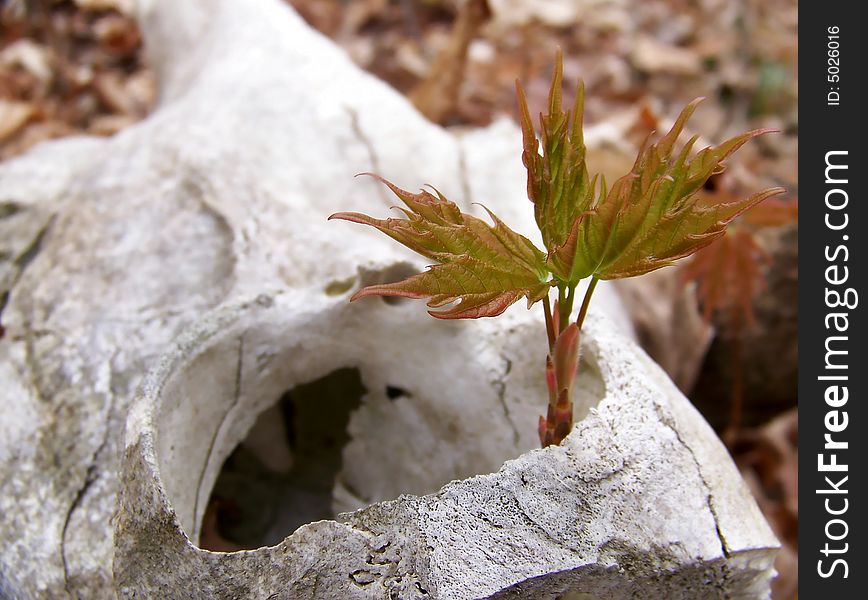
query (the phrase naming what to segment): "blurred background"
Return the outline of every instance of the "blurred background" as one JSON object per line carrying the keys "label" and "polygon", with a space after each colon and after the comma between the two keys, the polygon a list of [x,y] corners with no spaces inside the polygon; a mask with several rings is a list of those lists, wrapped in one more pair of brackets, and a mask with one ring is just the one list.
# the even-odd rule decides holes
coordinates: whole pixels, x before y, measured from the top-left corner
{"label": "blurred background", "polygon": [[[797,128],[797,1],[791,0],[293,0],[288,2],[311,25],[342,47],[356,63],[404,93],[427,118],[448,127],[473,128],[516,116],[515,79],[523,81],[532,107],[545,104],[556,48],[564,51],[565,95],[569,101],[580,78],[585,81],[590,170],[613,178],[629,170],[640,142],[652,131],[667,128],[684,105],[700,95],[707,99],[688,126],[708,145],[757,127],[772,127],[781,133],[763,136],[740,150],[727,171],[713,178],[702,193],[709,203],[779,184],[789,191],[784,197],[767,201],[735,222],[727,236],[680,266],[623,283],[621,291],[644,347],[666,370],[720,434],[782,543],[773,598],[797,598],[797,414],[796,410],[797,330]],[[69,135],[111,135],[146,117],[156,102],[155,80],[145,61],[132,0],[2,0],[0,7],[0,160],[9,160],[43,141]]]}

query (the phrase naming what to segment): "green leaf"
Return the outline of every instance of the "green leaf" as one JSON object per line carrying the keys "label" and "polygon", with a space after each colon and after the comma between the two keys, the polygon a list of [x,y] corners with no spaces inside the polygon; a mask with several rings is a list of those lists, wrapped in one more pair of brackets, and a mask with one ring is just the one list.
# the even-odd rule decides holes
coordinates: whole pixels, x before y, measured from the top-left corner
{"label": "green leaf", "polygon": [[351,300],[373,295],[429,298],[428,307],[440,308],[453,303],[458,303],[445,310],[429,311],[434,317],[450,319],[496,316],[522,297],[527,297],[529,306],[544,297],[550,288],[544,255],[527,239],[509,228],[488,210],[493,226],[474,216],[462,213],[458,207],[435,190],[436,196],[424,190],[417,194],[406,191],[379,177],[374,176],[385,184],[402,200],[407,209],[400,208],[407,218],[376,219],[360,213],[336,213],[329,219],[341,219],[373,226],[414,251],[439,263],[425,271],[400,282],[365,287],[356,293]]}
{"label": "green leaf", "polygon": [[540,144],[537,139],[524,91],[520,83],[516,84],[523,140],[522,158],[528,174],[527,189],[528,197],[534,204],[535,217],[551,259],[549,267],[562,281],[567,279],[570,265],[551,253],[561,247],[569,238],[577,221],[593,206],[595,182],[589,176],[585,160],[586,151],[583,136],[583,115],[584,87],[579,83],[573,108],[565,111],[562,106],[562,92],[563,66],[562,53],[558,51],[548,102],[548,113],[540,115],[542,155],[539,151]]}
{"label": "green leaf", "polygon": [[646,145],[640,152],[630,173],[617,180],[608,191],[603,184],[595,207],[573,218],[569,234],[559,246],[550,249],[548,262],[553,271],[571,284],[591,275],[604,279],[622,278],[643,274],[668,265],[699,250],[724,234],[726,226],[735,217],[770,196],[784,192],[781,188],[769,189],[744,199],[710,204],[701,203],[697,192],[711,176],[723,170],[723,161],[749,140],[773,130],[762,129],[745,133],[712,147],[705,148],[689,159],[696,137],[691,138],[677,155],[674,150],[677,139],[701,99],[697,99],[685,108],[670,131],[655,144]]}

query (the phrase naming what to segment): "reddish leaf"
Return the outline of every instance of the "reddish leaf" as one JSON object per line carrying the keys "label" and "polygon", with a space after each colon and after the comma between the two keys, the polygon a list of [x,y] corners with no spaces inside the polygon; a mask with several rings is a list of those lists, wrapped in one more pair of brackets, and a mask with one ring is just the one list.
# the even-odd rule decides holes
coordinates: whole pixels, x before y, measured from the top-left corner
{"label": "reddish leaf", "polygon": [[798,217],[798,203],[797,199],[784,199],[772,198],[758,205],[746,213],[742,218],[745,223],[755,227],[777,226],[781,226],[795,221]]}
{"label": "reddish leaf", "polygon": [[705,148],[689,159],[690,151],[697,138],[691,138],[678,154],[674,154],[675,142],[699,101],[695,101],[684,109],[672,129],[658,142],[647,147],[640,152],[631,172],[617,181],[591,213],[576,221],[575,231],[564,246],[555,251],[565,263],[572,257],[570,281],[593,275],[601,279],[614,279],[640,275],[668,265],[703,248],[724,234],[727,224],[740,214],[769,197],[784,192],[781,188],[769,189],[745,198],[709,204],[700,202],[697,192],[708,178],[722,170],[724,160],[749,140],[771,130],[755,130],[728,140],[718,146]]}
{"label": "reddish leaf", "polygon": [[754,317],[752,305],[755,291],[762,281],[760,267],[765,255],[756,243],[752,234],[744,229],[734,229],[719,240],[696,253],[681,273],[685,281],[695,281],[697,285],[697,298],[702,309],[704,318],[709,322],[713,313],[721,311],[729,318],[736,331],[744,324],[753,323]]}
{"label": "reddish leaf", "polygon": [[435,317],[449,319],[496,316],[522,297],[527,297],[529,305],[545,297],[549,288],[543,255],[529,240],[510,229],[489,211],[494,226],[462,211],[438,192],[436,196],[426,191],[414,195],[378,177],[404,202],[406,219],[376,219],[360,213],[338,213],[330,217],[369,225],[375,227],[411,249],[440,263],[426,271],[400,282],[366,287],[355,294],[352,300],[371,295],[398,296],[413,298],[430,298],[428,306],[438,308],[458,302],[447,310],[429,311]]}
{"label": "reddish leaf", "polygon": [[[527,188],[528,197],[534,204],[535,217],[546,247],[549,251],[562,246],[570,235],[574,224],[593,205],[595,182],[589,176],[585,160],[586,150],[582,136],[584,91],[582,84],[577,87],[573,109],[564,111],[562,107],[562,91],[563,67],[562,54],[558,51],[549,97],[548,113],[540,115],[542,142],[542,154],[538,153],[540,145],[537,139],[524,91],[520,83],[516,83],[524,145],[522,157],[528,173]],[[556,261],[552,264],[554,273],[566,279],[561,264]]]}
{"label": "reddish leaf", "polygon": [[725,159],[752,138],[773,131],[765,129],[752,131],[732,138],[717,146],[706,147],[690,158],[695,136],[676,154],[676,142],[701,99],[695,100],[684,109],[669,132],[654,144],[647,145],[639,154],[630,173],[617,180],[608,191],[603,180],[597,193],[596,178],[590,178],[587,171],[582,130],[583,89],[579,85],[573,110],[563,111],[561,98],[562,58],[558,53],[549,99],[548,114],[541,115],[542,155],[522,87],[517,85],[524,143],[523,160],[528,172],[528,196],[534,202],[536,219],[548,252],[547,265],[558,280],[573,285],[588,275],[607,280],[643,274],[667,265],[698,250],[723,235],[726,225],[745,210],[782,191],[778,188],[763,191],[747,198],[709,204],[699,202],[698,192],[709,177],[722,171]]}

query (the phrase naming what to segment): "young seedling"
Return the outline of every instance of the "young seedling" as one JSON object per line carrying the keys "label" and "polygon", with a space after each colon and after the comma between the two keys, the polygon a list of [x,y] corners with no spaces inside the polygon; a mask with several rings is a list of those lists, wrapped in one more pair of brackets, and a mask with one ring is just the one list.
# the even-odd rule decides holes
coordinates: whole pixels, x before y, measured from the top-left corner
{"label": "young seedling", "polygon": [[[676,141],[700,100],[689,103],[665,137],[641,149],[631,171],[608,187],[603,177],[589,177],[582,127],[584,89],[579,83],[573,109],[562,108],[562,55],[558,53],[548,100],[548,113],[540,115],[541,151],[522,86],[516,82],[523,137],[523,161],[528,173],[527,191],[546,250],[540,250],[486,209],[493,224],[463,212],[436,190],[410,193],[375,175],[404,203],[404,218],[376,219],[360,213],[337,213],[330,217],[372,226],[435,263],[428,270],[399,282],[368,286],[355,293],[351,301],[371,295],[428,298],[431,316],[443,319],[495,317],[521,298],[527,298],[528,308],[542,300],[548,341],[545,375],[549,397],[546,417],[539,417],[538,431],[542,447],[560,443],[570,433],[573,422],[572,390],[578,366],[581,327],[598,281],[636,276],[661,268],[693,253],[722,236],[731,219],[783,189],[768,189],[747,198],[709,205],[697,202],[697,194],[708,178],[722,171],[724,160],[749,140],[772,130],[754,130],[690,155],[697,138],[693,137],[676,153]],[[572,320],[576,290],[581,280],[590,278],[576,320]],[[554,288],[557,299],[549,299]]]}

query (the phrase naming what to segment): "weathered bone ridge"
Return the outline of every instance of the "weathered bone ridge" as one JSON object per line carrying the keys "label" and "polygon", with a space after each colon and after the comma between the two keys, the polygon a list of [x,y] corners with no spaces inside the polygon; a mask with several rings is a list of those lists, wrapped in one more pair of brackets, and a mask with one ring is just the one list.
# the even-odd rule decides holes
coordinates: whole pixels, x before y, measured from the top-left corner
{"label": "weathered bone ridge", "polygon": [[[277,545],[250,552],[216,554],[195,547],[206,493],[223,459],[243,437],[257,414],[287,386],[346,364],[357,365],[367,387],[392,369],[391,352],[399,351],[409,367],[411,397],[436,414],[437,421],[482,419],[496,404],[454,399],[451,382],[426,378],[425,353],[410,337],[387,348],[376,344],[377,332],[401,329],[410,307],[384,307],[374,312],[335,303],[319,316],[304,309],[316,302],[302,294],[285,294],[218,309],[185,334],[145,381],[129,416],[115,543],[114,573],[122,592],[173,590],[185,597],[246,596],[306,597],[315,588],[321,598],[553,598],[580,592],[605,599],[649,595],[668,598],[761,597],[767,595],[775,542],[719,440],[659,367],[599,316],[586,325],[583,400],[594,407],[562,446],[532,451],[506,463],[495,473],[452,482],[426,497],[408,495],[302,527]],[[414,478],[413,468],[435,464],[417,455],[407,460],[377,453],[376,440],[392,453],[397,450],[387,438],[400,431],[419,442],[419,450],[454,458],[453,468],[464,472],[485,467],[478,455],[498,437],[494,432],[429,439],[433,422],[419,430],[418,416],[398,424],[384,413],[363,432],[364,454],[352,444],[345,449],[348,471],[362,470],[367,476],[355,485],[371,494],[396,494],[396,479],[411,489],[424,489],[425,481]],[[461,342],[444,362],[464,379],[474,352],[498,338],[485,336],[477,348]],[[530,344],[536,342],[537,324],[531,315],[519,313],[510,320],[511,338]],[[359,331],[359,345],[334,346],[328,329]],[[460,452],[469,439],[478,445],[471,453]],[[429,398],[439,388],[444,396]],[[376,400],[362,410],[375,410]]]}

